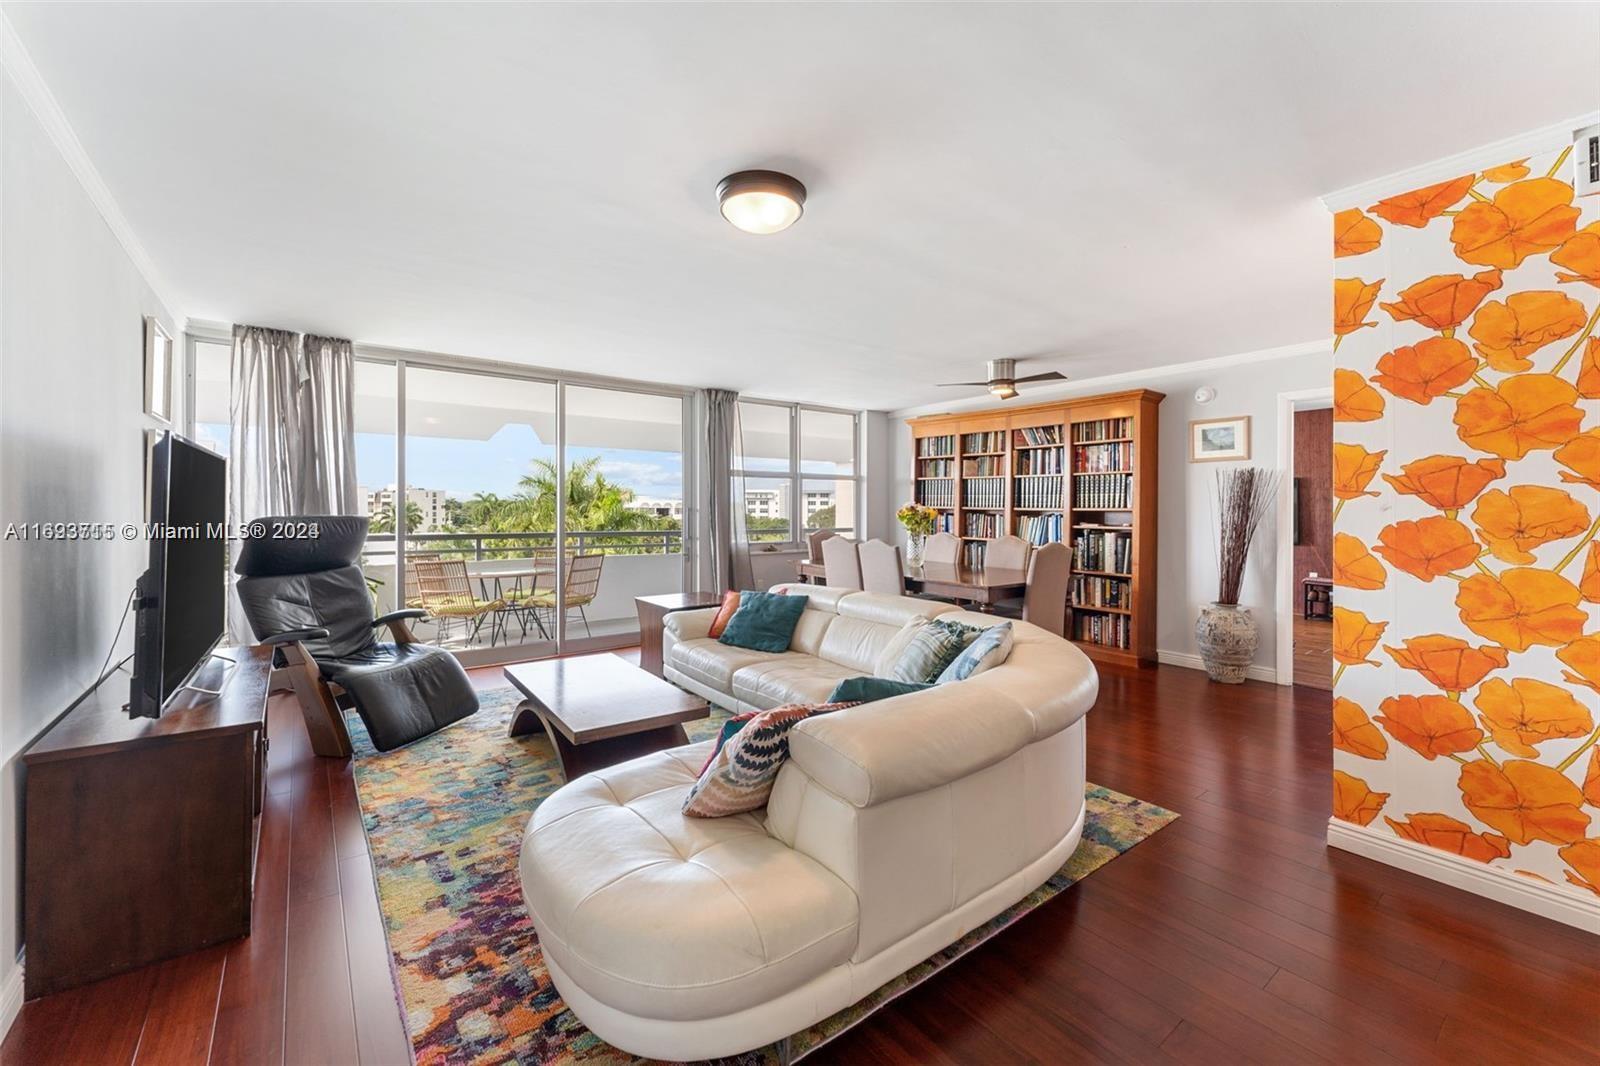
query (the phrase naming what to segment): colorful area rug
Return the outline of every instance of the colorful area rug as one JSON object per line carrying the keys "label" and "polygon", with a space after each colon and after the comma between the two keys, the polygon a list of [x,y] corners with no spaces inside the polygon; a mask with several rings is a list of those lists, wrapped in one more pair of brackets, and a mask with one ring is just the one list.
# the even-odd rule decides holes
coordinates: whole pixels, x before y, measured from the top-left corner
{"label": "colorful area rug", "polygon": [[[357,718],[350,717],[357,789],[409,1034],[418,1064],[579,1063],[630,1063],[637,1060],[595,1037],[566,1007],[548,978],[535,932],[522,906],[517,866],[522,834],[533,809],[562,783],[553,752],[543,735],[510,739],[505,726],[519,695],[510,688],[482,692],[480,713],[403,749],[377,754]],[[1175,819],[1176,813],[1091,784],[1082,842],[1065,866],[1030,896],[858,1003],[789,1039],[790,1060],[811,1052]],[[726,714],[714,710],[713,717],[686,727],[693,741],[713,736]],[[741,1056],[736,1062],[752,1066],[780,1061],[776,1045]]]}

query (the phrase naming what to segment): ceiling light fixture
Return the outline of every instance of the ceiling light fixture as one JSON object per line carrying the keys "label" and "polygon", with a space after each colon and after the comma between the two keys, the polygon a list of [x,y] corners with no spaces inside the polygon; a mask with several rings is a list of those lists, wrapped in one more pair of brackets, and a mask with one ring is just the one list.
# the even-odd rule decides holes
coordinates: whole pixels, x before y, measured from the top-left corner
{"label": "ceiling light fixture", "polygon": [[735,227],[753,234],[772,234],[786,229],[801,217],[806,197],[806,187],[795,178],[779,172],[763,170],[749,170],[732,174],[719,181],[717,192],[721,213]]}
{"label": "ceiling light fixture", "polygon": [[998,398],[1004,400],[1014,398],[1019,394],[1017,389],[1009,383],[997,383],[989,387],[989,392]]}

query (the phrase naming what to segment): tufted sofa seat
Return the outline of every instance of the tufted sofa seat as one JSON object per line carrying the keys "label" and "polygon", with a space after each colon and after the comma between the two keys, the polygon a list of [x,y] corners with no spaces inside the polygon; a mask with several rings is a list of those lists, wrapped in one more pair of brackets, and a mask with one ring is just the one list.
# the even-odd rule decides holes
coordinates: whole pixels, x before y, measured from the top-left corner
{"label": "tufted sofa seat", "polygon": [[[529,822],[519,863],[524,894],[553,981],[572,1011],[600,1037],[634,1055],[677,1060],[733,1055],[781,1039],[842,1009],[1023,898],[1063,864],[1083,831],[1084,716],[1097,695],[1097,674],[1082,653],[1058,636],[1018,622],[1016,643],[1006,663],[970,679],[806,720],[796,728],[767,809],[724,819],[686,818],[680,805],[711,750],[708,742],[650,755],[578,778],[544,800]],[[811,599],[786,653],[755,653],[722,645],[706,635],[714,610],[669,614],[663,637],[668,678],[734,711],[824,700],[840,678],[883,672],[909,620],[940,615],[986,627],[1001,620],[940,603],[812,586],[791,587]]]}

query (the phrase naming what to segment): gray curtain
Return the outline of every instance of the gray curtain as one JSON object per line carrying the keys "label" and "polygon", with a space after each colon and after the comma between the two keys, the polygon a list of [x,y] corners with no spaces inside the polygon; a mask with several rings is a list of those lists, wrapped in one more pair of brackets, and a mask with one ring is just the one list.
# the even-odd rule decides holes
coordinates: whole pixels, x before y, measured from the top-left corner
{"label": "gray curtain", "polygon": [[748,587],[751,581],[749,547],[744,518],[742,478],[732,472],[742,467],[742,435],[739,418],[738,394],[729,390],[709,389],[704,391],[707,413],[705,439],[707,462],[708,496],[706,530],[711,564],[710,587],[716,591]]}
{"label": "gray curtain", "polygon": [[[230,398],[229,520],[238,525],[263,516],[355,513],[358,505],[355,472],[353,412],[353,354],[351,342],[252,326],[234,325]],[[251,632],[235,597],[230,597],[230,626],[234,640],[249,641]]]}

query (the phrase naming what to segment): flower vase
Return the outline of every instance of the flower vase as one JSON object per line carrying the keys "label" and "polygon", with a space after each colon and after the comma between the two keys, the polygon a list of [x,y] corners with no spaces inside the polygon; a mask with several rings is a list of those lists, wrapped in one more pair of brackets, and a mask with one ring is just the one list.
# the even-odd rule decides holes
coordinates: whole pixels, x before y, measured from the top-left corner
{"label": "flower vase", "polygon": [[923,556],[926,538],[925,534],[908,534],[908,548],[907,563],[912,566],[921,566],[923,562]]}
{"label": "flower vase", "polygon": [[1212,681],[1231,684],[1242,684],[1260,641],[1257,623],[1249,609],[1233,604],[1212,603],[1203,608],[1195,628],[1196,639],[1205,668]]}

